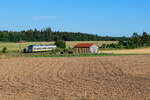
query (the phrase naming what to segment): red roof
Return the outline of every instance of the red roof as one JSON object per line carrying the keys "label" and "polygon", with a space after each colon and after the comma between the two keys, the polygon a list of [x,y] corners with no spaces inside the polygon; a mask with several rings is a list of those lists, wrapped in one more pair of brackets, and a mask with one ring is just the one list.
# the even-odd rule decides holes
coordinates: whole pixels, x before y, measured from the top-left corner
{"label": "red roof", "polygon": [[92,43],[80,43],[74,46],[77,48],[80,47],[90,47],[94,44]]}

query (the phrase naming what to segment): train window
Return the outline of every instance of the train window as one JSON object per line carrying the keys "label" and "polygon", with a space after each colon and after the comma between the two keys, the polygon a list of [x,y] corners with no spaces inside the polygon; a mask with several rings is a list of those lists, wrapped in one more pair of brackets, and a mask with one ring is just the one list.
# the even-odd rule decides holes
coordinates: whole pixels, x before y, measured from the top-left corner
{"label": "train window", "polygon": [[52,47],[33,47],[34,50],[39,50],[41,51],[44,50],[42,51],[47,50],[52,50],[54,48]]}

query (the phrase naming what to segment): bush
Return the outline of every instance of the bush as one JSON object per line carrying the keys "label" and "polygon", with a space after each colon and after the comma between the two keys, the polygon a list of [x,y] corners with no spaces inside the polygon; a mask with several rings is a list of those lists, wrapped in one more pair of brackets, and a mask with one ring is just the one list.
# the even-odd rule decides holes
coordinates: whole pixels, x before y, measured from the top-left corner
{"label": "bush", "polygon": [[2,52],[2,53],[6,53],[7,51],[7,47],[3,47]]}
{"label": "bush", "polygon": [[65,41],[58,39],[57,39],[55,43],[55,44],[58,48],[62,48],[62,49],[66,48],[66,44]]}
{"label": "bush", "polygon": [[27,53],[27,49],[25,47],[23,50],[23,53]]}
{"label": "bush", "polygon": [[101,44],[103,45],[99,48],[106,48],[106,44]]}

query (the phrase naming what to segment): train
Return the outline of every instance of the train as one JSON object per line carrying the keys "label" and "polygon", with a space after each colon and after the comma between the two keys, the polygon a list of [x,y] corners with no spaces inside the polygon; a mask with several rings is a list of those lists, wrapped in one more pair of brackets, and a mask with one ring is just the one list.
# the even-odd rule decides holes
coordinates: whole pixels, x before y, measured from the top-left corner
{"label": "train", "polygon": [[56,49],[56,45],[29,45],[28,47],[28,51],[29,53],[36,52],[46,52],[51,51],[55,49]]}

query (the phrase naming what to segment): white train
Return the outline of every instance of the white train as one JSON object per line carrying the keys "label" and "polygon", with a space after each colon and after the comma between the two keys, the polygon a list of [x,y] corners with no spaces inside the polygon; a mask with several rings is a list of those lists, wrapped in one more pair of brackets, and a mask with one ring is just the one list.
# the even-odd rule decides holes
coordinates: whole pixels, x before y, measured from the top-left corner
{"label": "white train", "polygon": [[28,52],[46,52],[50,51],[54,49],[56,49],[56,45],[32,45],[28,46]]}

